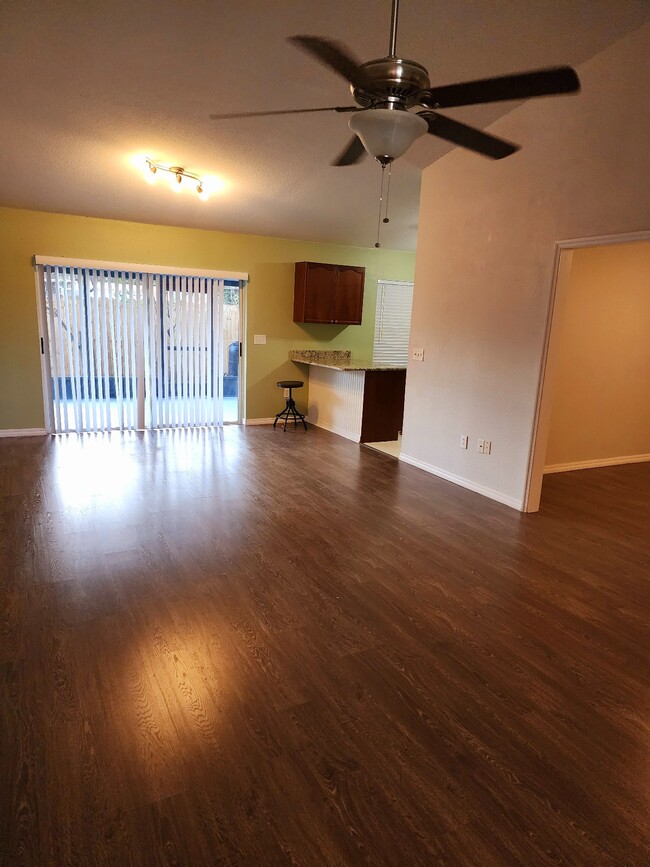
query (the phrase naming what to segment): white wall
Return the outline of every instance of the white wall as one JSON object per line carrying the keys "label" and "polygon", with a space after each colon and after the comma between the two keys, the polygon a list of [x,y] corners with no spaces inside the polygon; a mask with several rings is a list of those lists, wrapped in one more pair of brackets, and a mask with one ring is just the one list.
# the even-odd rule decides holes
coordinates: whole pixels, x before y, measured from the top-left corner
{"label": "white wall", "polygon": [[[530,100],[491,126],[490,131],[522,144],[522,151],[496,164],[457,148],[424,171],[416,265],[411,346],[425,346],[425,362],[408,364],[402,457],[518,508],[524,507],[552,281],[556,240],[640,231],[650,227],[649,103],[650,61],[650,25],[644,25],[579,68],[583,91],[577,96]],[[476,453],[477,437],[492,440],[491,456]],[[458,444],[461,433],[471,436],[469,450],[461,450]]]}
{"label": "white wall", "polygon": [[558,328],[557,368],[552,398],[552,411],[546,458],[546,470],[572,469],[578,466],[618,463],[650,456],[650,241],[574,250]]}

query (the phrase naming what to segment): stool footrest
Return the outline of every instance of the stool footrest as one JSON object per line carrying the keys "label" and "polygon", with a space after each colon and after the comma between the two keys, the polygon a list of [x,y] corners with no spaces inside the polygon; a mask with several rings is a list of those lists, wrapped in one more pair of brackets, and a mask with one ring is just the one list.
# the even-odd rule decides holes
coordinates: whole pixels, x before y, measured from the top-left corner
{"label": "stool footrest", "polygon": [[286,399],[286,405],[284,409],[276,415],[273,427],[275,428],[279,420],[284,420],[283,431],[286,431],[287,422],[293,419],[295,428],[300,420],[304,426],[305,430],[307,430],[307,426],[304,415],[297,410],[294,399],[290,397]]}

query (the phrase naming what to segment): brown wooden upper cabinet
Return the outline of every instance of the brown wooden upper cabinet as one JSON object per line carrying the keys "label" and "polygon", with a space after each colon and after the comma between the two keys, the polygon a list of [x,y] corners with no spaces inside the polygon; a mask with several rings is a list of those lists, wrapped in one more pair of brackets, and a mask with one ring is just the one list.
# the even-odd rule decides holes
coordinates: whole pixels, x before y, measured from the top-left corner
{"label": "brown wooden upper cabinet", "polygon": [[340,324],[344,325],[361,324],[362,314],[365,271],[363,267],[307,262],[297,262],[295,266],[294,309],[294,322]]}

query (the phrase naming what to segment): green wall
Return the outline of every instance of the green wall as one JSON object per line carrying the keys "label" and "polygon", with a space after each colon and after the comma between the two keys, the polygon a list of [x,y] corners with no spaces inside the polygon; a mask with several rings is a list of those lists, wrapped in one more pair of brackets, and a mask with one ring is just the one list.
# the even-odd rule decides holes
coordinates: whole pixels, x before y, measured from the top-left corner
{"label": "green wall", "polygon": [[[371,358],[375,318],[376,284],[378,279],[413,280],[415,253],[277,239],[273,238],[0,208],[0,429],[39,428],[44,425],[35,292],[32,256],[43,255],[246,272],[250,275],[247,304],[247,379],[245,417],[264,418],[275,414],[282,399],[274,383],[281,378],[305,378],[305,369],[287,361],[290,348],[329,348],[350,349],[355,357]],[[362,326],[299,325],[292,322],[294,262],[304,260],[366,266],[366,278]],[[267,334],[267,345],[253,345],[253,333]],[[307,395],[304,391],[298,403],[305,405]]]}

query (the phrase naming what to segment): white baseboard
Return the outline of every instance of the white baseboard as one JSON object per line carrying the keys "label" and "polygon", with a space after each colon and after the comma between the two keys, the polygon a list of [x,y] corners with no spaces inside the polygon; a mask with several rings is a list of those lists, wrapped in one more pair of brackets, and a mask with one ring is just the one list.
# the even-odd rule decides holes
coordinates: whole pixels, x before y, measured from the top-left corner
{"label": "white baseboard", "polygon": [[314,422],[307,415],[306,421],[316,427],[321,428],[355,442],[360,442],[360,435],[345,429],[325,424],[321,422]]}
{"label": "white baseboard", "polygon": [[399,457],[400,460],[462,487],[501,503],[519,511],[524,511],[524,505],[522,501],[464,478],[435,466],[406,455],[402,452]]}
{"label": "white baseboard", "polygon": [[612,466],[650,461],[650,454],[638,454],[640,455],[622,456],[607,458],[595,459],[584,461],[555,464],[544,466],[544,474],[548,474],[601,467]]}
{"label": "white baseboard", "polygon": [[25,429],[4,429],[0,430],[0,437],[16,437],[39,436],[45,436],[48,432],[43,428],[27,428]]}
{"label": "white baseboard", "polygon": [[256,418],[244,419],[244,425],[248,426],[251,425],[262,425],[271,424],[275,421],[275,417],[271,417],[267,418]]}

